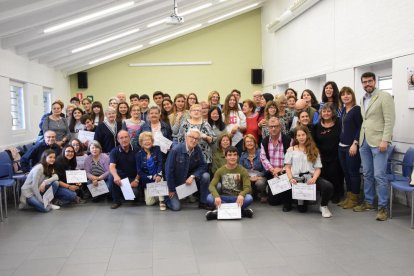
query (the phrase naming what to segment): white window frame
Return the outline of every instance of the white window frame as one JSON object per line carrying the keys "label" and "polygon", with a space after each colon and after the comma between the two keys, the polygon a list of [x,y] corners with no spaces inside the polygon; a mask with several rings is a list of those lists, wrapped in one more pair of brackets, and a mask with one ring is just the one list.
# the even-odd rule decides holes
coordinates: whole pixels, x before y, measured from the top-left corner
{"label": "white window frame", "polygon": [[[12,131],[20,131],[26,129],[25,108],[25,99],[24,94],[25,88],[25,84],[21,82],[11,80],[9,86],[10,107],[11,117],[12,123],[11,121],[11,126]],[[16,120],[19,122],[15,123],[15,121]]]}
{"label": "white window frame", "polygon": [[[392,96],[393,96],[392,81],[392,75],[388,75],[386,76],[379,76],[378,79],[378,89],[388,92]],[[390,81],[391,86],[388,85],[384,86],[385,81]]]}
{"label": "white window frame", "polygon": [[52,97],[52,90],[51,88],[43,87],[43,108],[44,114],[49,113],[51,111]]}

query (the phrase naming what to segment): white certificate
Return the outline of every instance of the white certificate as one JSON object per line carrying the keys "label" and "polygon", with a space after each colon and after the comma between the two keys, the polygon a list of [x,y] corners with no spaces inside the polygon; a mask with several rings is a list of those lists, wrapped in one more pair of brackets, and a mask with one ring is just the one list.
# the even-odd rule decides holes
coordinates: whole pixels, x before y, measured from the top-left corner
{"label": "white certificate", "polygon": [[84,165],[86,157],[86,155],[82,155],[84,156],[76,156],[77,166],[76,168],[79,170],[83,170],[84,169]]}
{"label": "white certificate", "polygon": [[156,145],[160,147],[161,152],[162,152],[166,154],[171,147],[171,146],[173,142],[170,140],[164,137],[161,132],[157,132],[154,137],[154,145]]}
{"label": "white certificate", "polygon": [[256,176],[260,176],[261,174],[260,172],[252,169],[251,169],[247,170],[247,171],[250,177]]}
{"label": "white certificate", "polygon": [[179,199],[182,199],[194,193],[198,190],[195,182],[194,179],[191,185],[188,185],[185,183],[181,185],[176,187],[176,192]]}
{"label": "white certificate", "polygon": [[218,209],[218,214],[217,218],[220,219],[241,219],[241,207],[236,203],[222,203],[220,207]]}
{"label": "white certificate", "polygon": [[152,197],[165,196],[169,194],[168,185],[167,186],[167,181],[162,181],[158,182],[148,183],[146,189],[147,189],[147,193]]}
{"label": "white certificate", "polygon": [[109,192],[108,188],[104,180],[100,180],[99,182],[98,180],[98,184],[99,185],[95,186],[92,184],[88,184],[87,186],[89,190],[91,193],[92,197],[95,197]]}
{"label": "white certificate", "polygon": [[78,138],[82,143],[86,143],[84,142],[88,141],[90,142],[94,140],[94,134],[96,133],[92,132],[83,130],[79,130],[78,135],[77,139]]}
{"label": "white certificate", "polygon": [[[232,137],[232,146],[236,146],[238,142],[239,143],[243,138],[243,134],[239,131],[237,131]],[[227,133],[231,133],[232,130],[235,125],[233,124],[231,124],[226,127]]]}
{"label": "white certificate", "polygon": [[295,185],[294,183],[292,186],[292,197],[293,199],[302,200],[316,200],[316,184],[312,184],[308,185],[307,183],[298,183]]}
{"label": "white certificate", "polygon": [[120,187],[122,192],[125,199],[126,200],[133,200],[135,199],[135,195],[132,189],[130,182],[128,178],[125,178],[121,180],[121,187]]}
{"label": "white certificate", "polygon": [[66,170],[66,175],[67,183],[86,183],[87,181],[86,171],[84,170]]}
{"label": "white certificate", "polygon": [[51,185],[43,195],[43,202],[45,209],[53,199],[54,197],[53,191],[53,187]]}
{"label": "white certificate", "polygon": [[291,185],[287,176],[287,174],[283,174],[282,176],[276,177],[273,178],[268,180],[268,183],[272,193],[274,195],[278,194],[291,189]]}

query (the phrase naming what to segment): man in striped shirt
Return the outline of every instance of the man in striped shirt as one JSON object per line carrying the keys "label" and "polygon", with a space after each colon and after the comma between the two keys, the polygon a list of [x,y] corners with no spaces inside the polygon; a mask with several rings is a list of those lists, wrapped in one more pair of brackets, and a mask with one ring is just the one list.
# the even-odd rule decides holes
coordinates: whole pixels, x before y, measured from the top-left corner
{"label": "man in striped shirt", "polygon": [[[284,135],[281,131],[281,124],[280,120],[276,117],[271,117],[268,121],[269,136],[263,139],[261,146],[260,158],[263,166],[266,171],[266,175],[267,179],[270,179],[284,173],[283,166],[284,168],[284,155],[289,147],[291,141],[290,137]],[[291,199],[290,190],[282,193],[274,196],[270,194],[268,200],[270,205],[275,205],[283,202],[283,211],[287,212],[292,209],[291,204]]]}

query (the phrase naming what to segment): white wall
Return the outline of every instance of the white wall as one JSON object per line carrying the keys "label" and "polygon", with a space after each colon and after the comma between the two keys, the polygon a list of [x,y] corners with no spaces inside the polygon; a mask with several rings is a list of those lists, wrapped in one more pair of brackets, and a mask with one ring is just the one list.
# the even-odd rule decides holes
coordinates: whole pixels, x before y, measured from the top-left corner
{"label": "white wall", "polygon": [[[414,120],[414,109],[408,109],[406,73],[406,66],[414,66],[414,34],[411,29],[414,24],[412,13],[414,9],[414,1],[406,0],[395,1],[377,0],[322,0],[308,10],[275,33],[268,33],[265,26],[277,18],[292,4],[293,0],[270,0],[265,2],[262,12],[262,39],[263,67],[265,74],[264,91],[286,84],[300,92],[311,84],[312,88],[317,86],[317,80],[308,81],[316,76],[325,76],[326,81],[331,80],[337,82],[339,89],[343,86],[349,86],[354,89],[359,100],[363,93],[362,87],[360,83],[360,75],[366,71],[374,71],[378,76],[392,74],[393,78],[393,90],[396,107],[397,119],[394,131],[394,139],[397,144],[397,151],[404,152],[408,146],[414,146],[414,134],[407,125]],[[318,96],[322,91],[314,91]]]}
{"label": "white wall", "polygon": [[[12,52],[0,49],[0,89],[2,97],[1,99],[0,118],[3,118],[0,127],[0,150],[8,147],[6,146],[23,144],[34,141],[39,131],[38,125],[43,112],[43,87],[53,88],[52,100],[60,99],[66,103],[69,99],[70,92],[68,79],[59,72],[38,63],[16,55]],[[20,131],[11,131],[10,108],[10,98],[9,90],[10,80],[18,81],[24,83],[26,130]]]}

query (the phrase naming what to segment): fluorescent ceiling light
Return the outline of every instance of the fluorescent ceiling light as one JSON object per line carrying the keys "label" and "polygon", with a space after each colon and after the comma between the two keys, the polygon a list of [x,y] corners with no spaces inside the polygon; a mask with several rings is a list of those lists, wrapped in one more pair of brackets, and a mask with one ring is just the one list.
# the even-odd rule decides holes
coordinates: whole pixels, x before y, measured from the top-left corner
{"label": "fluorescent ceiling light", "polygon": [[134,1],[130,1],[119,5],[93,13],[74,19],[48,28],[44,29],[43,33],[48,33],[61,30],[67,28],[84,23],[85,22],[93,20],[98,18],[103,17],[115,12],[131,7],[135,4]]}
{"label": "fluorescent ceiling light", "polygon": [[133,63],[128,65],[131,67],[143,67],[162,66],[175,66],[200,65],[210,65],[213,63],[210,61],[197,61],[195,62],[169,62],[151,63]]}
{"label": "fluorescent ceiling light", "polygon": [[[200,6],[190,9],[180,13],[180,12],[176,15],[183,16],[184,16],[201,10],[212,6],[213,5],[211,2]],[[155,21],[147,25],[147,28],[149,28],[162,24],[166,22],[166,20],[165,18],[157,21]]]}
{"label": "fluorescent ceiling light", "polygon": [[80,52],[86,50],[103,44],[120,38],[130,35],[139,31],[139,29],[137,28],[115,35],[111,36],[101,40],[94,42],[78,48],[72,50],[71,52],[74,53]]}
{"label": "fluorescent ceiling light", "polygon": [[203,5],[190,9],[180,13],[177,14],[180,16],[184,16],[201,10],[212,6],[213,5],[210,1],[210,3],[207,3]]}
{"label": "fluorescent ceiling light", "polygon": [[147,25],[147,28],[149,28],[162,24],[166,22],[166,21],[165,17],[164,19],[159,20],[151,23]]}
{"label": "fluorescent ceiling light", "polygon": [[117,52],[116,52],[112,54],[96,59],[90,62],[89,61],[89,65],[92,65],[100,62],[103,61],[110,59],[114,57],[122,55],[126,53],[134,51],[143,47],[143,45],[139,45]]}
{"label": "fluorescent ceiling light", "polygon": [[198,24],[193,26],[176,32],[159,38],[153,40],[148,43],[150,44],[154,44],[160,42],[160,41],[168,39],[172,37],[177,36],[179,35],[187,32],[198,28],[202,26],[202,24]]}
{"label": "fluorescent ceiling light", "polygon": [[258,3],[254,3],[254,4],[247,6],[231,12],[215,18],[208,21],[208,23],[212,23],[218,21],[222,19],[233,15],[249,9],[254,7],[260,4]]}

